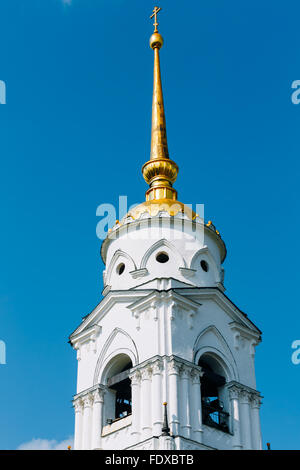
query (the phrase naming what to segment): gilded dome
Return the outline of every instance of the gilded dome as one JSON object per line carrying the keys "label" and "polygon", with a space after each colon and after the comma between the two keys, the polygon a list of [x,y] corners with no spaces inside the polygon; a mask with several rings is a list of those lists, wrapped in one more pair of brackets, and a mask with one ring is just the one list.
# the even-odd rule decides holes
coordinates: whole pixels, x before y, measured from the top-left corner
{"label": "gilded dome", "polygon": [[123,220],[126,220],[127,218],[131,218],[134,220],[139,219],[143,214],[148,213],[150,217],[154,217],[163,212],[167,212],[171,216],[175,216],[179,213],[181,213],[191,220],[195,220],[198,215],[191,208],[184,204],[176,200],[170,199],[155,199],[153,200],[147,201],[135,207],[129,211]]}

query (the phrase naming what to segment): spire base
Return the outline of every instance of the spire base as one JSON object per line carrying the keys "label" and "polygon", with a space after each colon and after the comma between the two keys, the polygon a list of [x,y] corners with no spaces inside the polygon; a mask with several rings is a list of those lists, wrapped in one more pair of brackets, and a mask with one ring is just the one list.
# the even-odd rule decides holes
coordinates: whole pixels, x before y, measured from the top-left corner
{"label": "spire base", "polygon": [[176,180],[179,169],[176,163],[168,158],[157,158],[150,160],[143,165],[142,170],[143,176],[146,182],[150,185],[150,189],[146,192],[146,200],[161,199],[170,199],[177,200],[177,191],[171,186]]}
{"label": "spire base", "polygon": [[177,201],[177,191],[173,188],[168,188],[164,186],[160,186],[162,187],[158,187],[150,188],[146,193],[146,201],[163,200],[172,200]]}

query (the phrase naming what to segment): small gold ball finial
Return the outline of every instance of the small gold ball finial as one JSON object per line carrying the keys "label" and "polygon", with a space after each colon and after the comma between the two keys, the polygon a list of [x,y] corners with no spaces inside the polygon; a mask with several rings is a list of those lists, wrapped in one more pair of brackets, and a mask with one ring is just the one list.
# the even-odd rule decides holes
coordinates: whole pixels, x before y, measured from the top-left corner
{"label": "small gold ball finial", "polygon": [[163,45],[163,39],[161,35],[157,32],[156,32],[154,33],[153,33],[150,39],[150,47],[153,49],[157,48],[160,49]]}

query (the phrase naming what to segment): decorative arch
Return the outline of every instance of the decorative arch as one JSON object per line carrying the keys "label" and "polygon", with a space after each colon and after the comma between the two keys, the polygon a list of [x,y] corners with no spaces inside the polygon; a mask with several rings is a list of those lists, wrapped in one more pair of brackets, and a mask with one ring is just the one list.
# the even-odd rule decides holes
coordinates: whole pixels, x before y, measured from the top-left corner
{"label": "decorative arch", "polygon": [[111,260],[107,271],[107,275],[106,277],[107,281],[106,284],[109,284],[113,269],[117,264],[118,260],[121,258],[125,258],[131,263],[132,267],[131,271],[132,270],[136,270],[136,265],[132,257],[127,253],[122,250],[118,249],[114,254]]}
{"label": "decorative arch", "polygon": [[161,239],[153,244],[146,252],[143,257],[141,262],[140,269],[146,268],[147,263],[151,255],[158,249],[164,247],[168,248],[175,256],[178,261],[179,267],[186,267],[186,263],[183,257],[176,247],[166,239]]}
{"label": "decorative arch", "polygon": [[114,370],[115,366],[120,364],[126,358],[130,359],[133,367],[135,364],[135,357],[133,353],[130,349],[126,348],[119,348],[113,352],[108,356],[104,360],[102,366],[99,372],[99,382],[102,384],[106,384],[109,377],[115,374],[111,374],[111,371]]}
{"label": "decorative arch", "polygon": [[[223,336],[220,332],[214,325],[210,325],[203,330],[198,336],[194,344],[193,351],[193,362],[198,364],[199,360],[204,354],[208,354],[220,364],[226,374],[227,381],[231,381],[234,380],[238,381],[239,377],[237,365],[233,355],[226,341]],[[216,347],[207,345],[199,347],[200,340],[209,332],[211,332],[216,336],[219,346],[220,347]]]}
{"label": "decorative arch", "polygon": [[[112,359],[117,355],[124,354],[130,357],[133,367],[139,363],[139,358],[137,348],[134,342],[129,334],[124,330],[119,328],[115,328],[111,333],[107,339],[104,345],[98,358],[97,363],[95,369],[93,381],[93,385],[100,383],[99,380],[105,379],[105,375],[107,366]],[[118,348],[112,352],[107,356],[107,352],[117,336],[118,335],[123,335],[127,338],[127,343],[129,347],[124,348]]]}
{"label": "decorative arch", "polygon": [[220,274],[215,259],[210,252],[207,246],[204,246],[195,253],[191,260],[190,265],[190,269],[198,269],[197,260],[202,256],[200,255],[204,255],[207,257],[211,267],[214,273],[215,279],[219,282],[221,281],[220,276]]}

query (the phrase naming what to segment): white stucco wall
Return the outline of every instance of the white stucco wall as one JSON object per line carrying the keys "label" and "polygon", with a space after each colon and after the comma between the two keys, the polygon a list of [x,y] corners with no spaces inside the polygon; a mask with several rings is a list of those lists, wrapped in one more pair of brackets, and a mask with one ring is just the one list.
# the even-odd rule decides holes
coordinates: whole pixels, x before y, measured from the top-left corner
{"label": "white stucco wall", "polygon": [[[151,447],[152,437],[158,434],[162,424],[162,402],[167,401],[170,407],[170,418],[172,433],[179,436],[174,446],[188,446],[187,441],[196,441],[198,446],[224,448],[259,448],[259,424],[254,363],[255,346],[260,342],[260,332],[225,295],[222,283],[223,272],[222,264],[226,251],[223,243],[213,231],[199,224],[186,223],[184,232],[180,220],[175,220],[170,230],[169,220],[154,218],[151,227],[144,221],[132,225],[133,237],[125,233],[124,226],[117,230],[118,238],[106,241],[105,249],[106,269],[104,274],[105,296],[100,303],[71,336],[71,342],[77,351],[78,365],[76,430],[78,448],[91,448],[120,449],[134,446],[145,440]],[[200,380],[198,361],[203,354],[209,355],[217,361],[227,384],[222,396],[226,409],[231,415],[230,434],[202,426],[195,417],[201,413]],[[113,396],[105,391],[108,375],[113,375],[114,363],[129,357],[133,366],[131,379],[135,381],[133,403],[132,422],[126,421],[106,427],[100,443],[99,418],[102,426],[107,426],[107,419],[112,412]],[[170,256],[167,263],[159,263],[155,257],[160,251]],[[207,272],[200,265],[200,260],[206,260],[209,268]],[[118,267],[124,262],[124,271],[118,275]],[[91,438],[84,438],[87,429],[91,429]]]}

